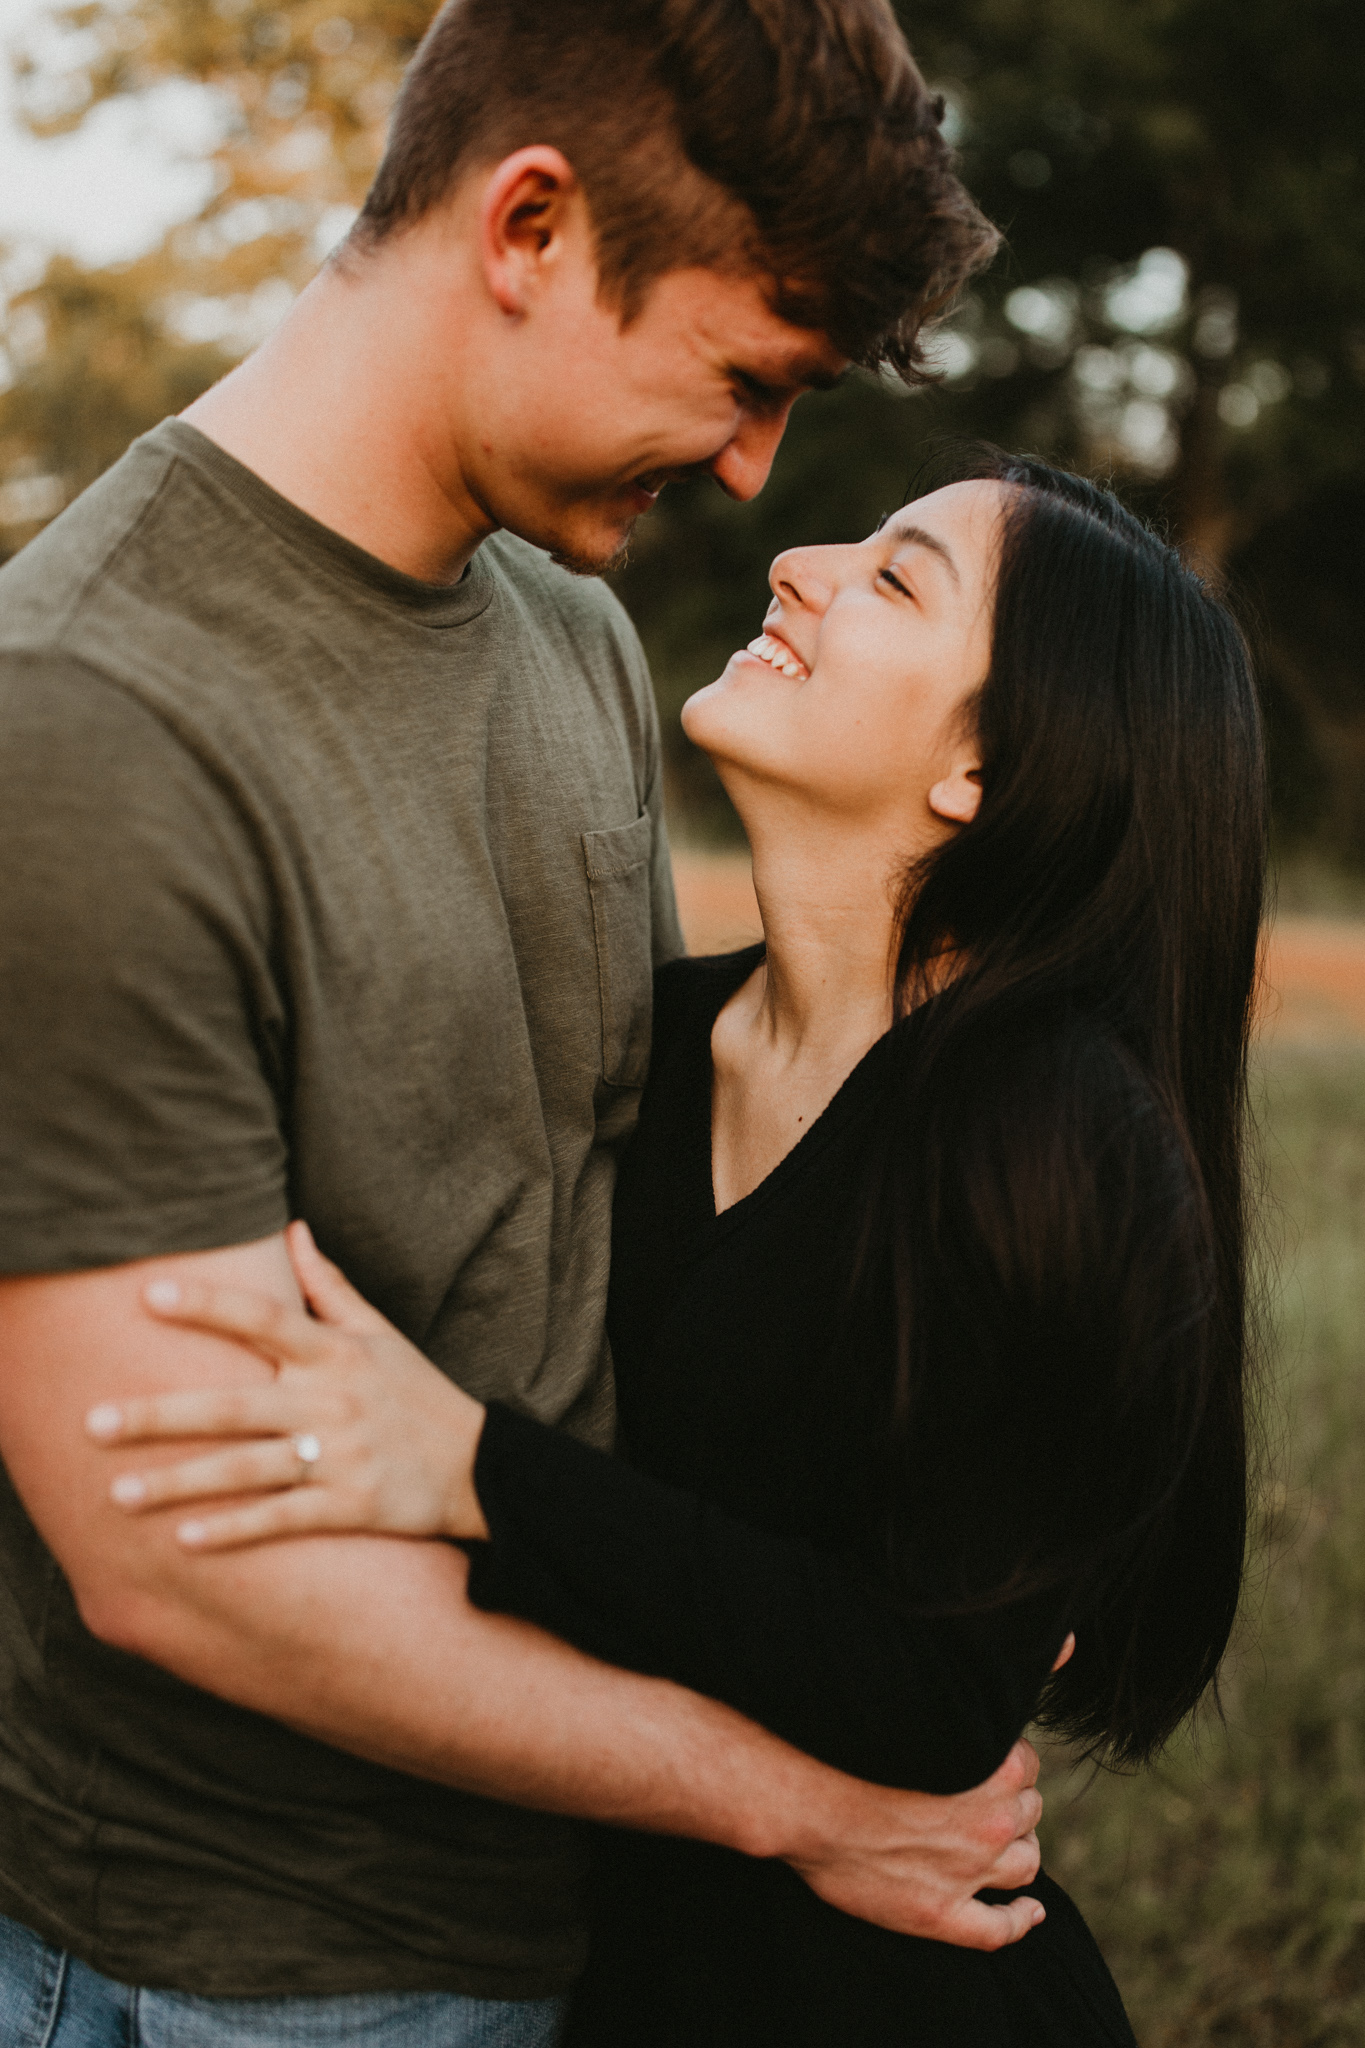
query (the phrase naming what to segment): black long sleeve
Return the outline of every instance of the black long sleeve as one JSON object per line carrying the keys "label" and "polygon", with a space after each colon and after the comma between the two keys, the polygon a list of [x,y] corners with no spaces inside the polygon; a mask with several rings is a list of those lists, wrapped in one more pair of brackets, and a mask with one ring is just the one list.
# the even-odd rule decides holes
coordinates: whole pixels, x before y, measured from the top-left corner
{"label": "black long sleeve", "polygon": [[962,1790],[988,1777],[1022,1729],[1065,1630],[1060,1599],[972,1621],[914,1619],[874,1576],[807,1543],[758,1530],[684,1489],[666,1485],[495,1404],[489,1410],[474,1476],[493,1540],[472,1548],[471,1598],[483,1606],[519,1614],[611,1663],[667,1678],[725,1702],[810,1754],[863,1778],[938,1792]]}

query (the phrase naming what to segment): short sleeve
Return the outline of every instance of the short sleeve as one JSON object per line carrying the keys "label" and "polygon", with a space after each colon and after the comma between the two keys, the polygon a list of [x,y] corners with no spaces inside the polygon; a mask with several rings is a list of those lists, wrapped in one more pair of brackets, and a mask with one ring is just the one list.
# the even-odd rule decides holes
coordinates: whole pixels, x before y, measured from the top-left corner
{"label": "short sleeve", "polygon": [[0,1271],[66,1271],[261,1238],[287,1222],[285,1147],[281,1115],[284,1008],[271,972],[269,891],[248,830],[215,770],[128,692],[75,661],[9,655],[0,665],[0,953]]}

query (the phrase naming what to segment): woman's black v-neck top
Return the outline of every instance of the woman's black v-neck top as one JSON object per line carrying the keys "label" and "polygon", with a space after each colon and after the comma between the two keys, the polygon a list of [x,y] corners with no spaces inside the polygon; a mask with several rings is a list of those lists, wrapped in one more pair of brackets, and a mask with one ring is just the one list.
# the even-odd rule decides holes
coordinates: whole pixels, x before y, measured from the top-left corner
{"label": "woman's black v-neck top", "polygon": [[[864,1545],[858,1464],[841,1457],[826,1368],[844,1309],[844,1274],[871,1142],[889,1085],[891,1039],[876,1043],[796,1146],[759,1187],[717,1217],[711,1176],[711,1030],[718,1012],[762,956],[755,948],[723,959],[674,961],[657,976],[654,1064],[617,1187],[609,1320],[625,1456],[613,1461],[498,1406],[490,1407],[475,1475],[492,1540],[472,1548],[471,1595],[482,1605],[520,1614],[610,1662],[670,1679],[726,1702],[821,1760],[875,1782],[940,1792],[965,1789],[990,1775],[1028,1720],[1072,1615],[1058,1599],[966,1621],[910,1617]],[[1048,1906],[1048,1921],[1017,1946],[992,1956],[885,1932],[822,1903],[789,1868],[697,1842],[601,1831],[592,1956],[573,2008],[568,2042],[586,2048],[1074,2048],[1133,2043],[1119,1998],[1090,1934],[1063,1892],[1044,1877],[1028,1889]]]}

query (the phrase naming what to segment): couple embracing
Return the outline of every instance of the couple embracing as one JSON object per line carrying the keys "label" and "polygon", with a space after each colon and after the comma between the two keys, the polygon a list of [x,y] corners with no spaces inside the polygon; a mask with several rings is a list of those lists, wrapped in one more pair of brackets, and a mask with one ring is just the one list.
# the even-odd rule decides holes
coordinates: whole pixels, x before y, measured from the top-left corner
{"label": "couple embracing", "polygon": [[1264,837],[1255,698],[1237,629],[1176,557],[1098,489],[1032,461],[976,452],[862,541],[782,554],[755,638],[685,710],[749,832],[765,942],[726,958],[684,959],[663,827],[658,733],[642,653],[600,572],[670,479],[707,472],[736,499],[761,489],[795,397],[859,363],[914,369],[920,325],[993,251],[885,0],[449,0],[417,54],[357,229],[258,354],[132,450],[0,575],[4,908],[0,1501],[0,2032],[8,2048],[460,2048],[564,2042],[663,2048],[1069,2048],[1133,2038],[1091,1935],[1036,1862],[1035,1716],[1124,1761],[1150,1756],[1208,1687],[1237,1607],[1245,1518],[1242,1108]]}

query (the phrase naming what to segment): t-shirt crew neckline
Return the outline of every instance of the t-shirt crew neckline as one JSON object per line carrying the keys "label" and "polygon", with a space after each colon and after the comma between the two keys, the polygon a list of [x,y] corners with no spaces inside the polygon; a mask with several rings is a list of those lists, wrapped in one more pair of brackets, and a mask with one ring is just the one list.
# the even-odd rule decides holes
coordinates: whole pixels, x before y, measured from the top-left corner
{"label": "t-shirt crew neckline", "polygon": [[426,628],[445,629],[466,624],[484,612],[492,598],[496,580],[481,551],[476,551],[458,582],[436,585],[412,576],[385,562],[302,510],[189,422],[176,417],[163,421],[145,439],[169,447],[177,458],[205,474],[231,494],[242,507],[317,566],[333,572],[352,588],[358,583],[409,622]]}

